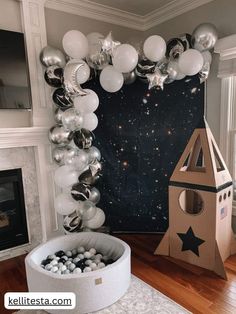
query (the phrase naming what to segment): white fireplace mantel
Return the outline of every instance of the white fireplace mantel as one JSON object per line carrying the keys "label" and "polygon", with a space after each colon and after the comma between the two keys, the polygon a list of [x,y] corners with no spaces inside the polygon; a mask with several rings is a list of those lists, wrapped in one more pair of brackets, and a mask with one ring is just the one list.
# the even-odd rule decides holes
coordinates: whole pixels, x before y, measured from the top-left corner
{"label": "white fireplace mantel", "polygon": [[37,181],[39,198],[40,214],[42,229],[42,240],[45,241],[59,233],[57,218],[57,214],[54,208],[54,200],[56,187],[53,180],[55,165],[52,160],[51,153],[52,147],[48,138],[48,132],[50,127],[55,124],[53,116],[53,103],[51,97],[51,88],[48,87],[44,79],[44,68],[41,64],[39,58],[40,53],[43,47],[47,46],[47,39],[44,10],[45,0],[15,0],[20,2],[22,28],[25,36],[26,47],[28,63],[32,102],[31,119],[31,126],[20,128],[0,128],[0,149],[27,147],[33,147],[35,160],[36,170],[35,174]]}
{"label": "white fireplace mantel", "polygon": [[44,127],[29,127],[25,128],[10,128],[0,129],[0,149],[19,147],[33,147],[35,153],[36,175],[35,173],[38,185],[39,201],[42,230],[42,239],[44,241],[59,233],[58,229],[57,216],[54,207],[55,186],[53,180],[53,174],[55,165],[53,164],[51,156],[51,146],[48,139],[48,128]]}

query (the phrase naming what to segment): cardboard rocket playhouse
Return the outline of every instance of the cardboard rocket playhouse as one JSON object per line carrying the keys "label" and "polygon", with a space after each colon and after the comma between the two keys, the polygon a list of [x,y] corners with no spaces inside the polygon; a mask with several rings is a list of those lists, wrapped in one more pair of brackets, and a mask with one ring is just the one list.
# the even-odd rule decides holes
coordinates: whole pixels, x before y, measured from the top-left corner
{"label": "cardboard rocket playhouse", "polygon": [[170,179],[169,188],[169,227],[160,244],[156,249],[154,254],[167,255],[184,261],[213,271],[222,277],[227,279],[224,266],[224,262],[228,257],[236,252],[236,242],[231,227],[232,203],[233,192],[232,187],[232,179],[211,132],[205,120],[202,120],[201,125],[195,129]]}

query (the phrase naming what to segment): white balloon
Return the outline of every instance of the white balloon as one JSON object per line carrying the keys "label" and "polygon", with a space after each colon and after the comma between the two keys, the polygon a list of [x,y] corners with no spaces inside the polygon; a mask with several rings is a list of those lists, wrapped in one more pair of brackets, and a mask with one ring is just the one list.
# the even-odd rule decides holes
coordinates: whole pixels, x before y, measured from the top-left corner
{"label": "white balloon", "polygon": [[122,74],[116,70],[113,66],[109,65],[110,66],[106,66],[102,71],[100,75],[100,83],[104,90],[105,90],[108,92],[117,92],[122,86],[124,82],[124,79]]}
{"label": "white balloon", "polygon": [[188,49],[180,55],[179,60],[179,68],[182,73],[186,75],[190,75],[191,76],[197,74],[202,68],[204,61],[202,54],[198,50],[194,49]]}
{"label": "white balloon", "polygon": [[96,229],[101,227],[105,221],[105,214],[103,210],[99,208],[97,208],[97,211],[94,217],[88,220],[85,220],[83,223],[84,226],[92,229]]}
{"label": "white balloon", "polygon": [[161,36],[157,35],[152,35],[145,40],[143,47],[143,51],[146,57],[150,60],[154,62],[156,62],[160,60],[165,56],[166,50],[166,45],[165,41]]}
{"label": "white balloon", "polygon": [[89,130],[89,131],[93,131],[97,127],[98,123],[98,119],[96,115],[97,114],[92,113],[88,113],[83,115],[83,128]]}
{"label": "white balloon", "polygon": [[[82,84],[86,82],[89,79],[90,75],[90,69],[88,65],[84,61],[84,65],[79,68],[76,73],[76,80],[78,84]],[[83,62],[81,59],[80,62]]]}
{"label": "white balloon", "polygon": [[78,206],[77,202],[70,196],[70,194],[61,193],[55,198],[54,205],[55,209],[58,213],[59,214],[64,215],[68,215],[75,211]]}
{"label": "white balloon", "polygon": [[123,45],[119,45],[115,50],[114,55],[112,59],[113,65],[116,70],[123,73],[131,72],[137,65],[138,61],[138,54],[135,48],[129,44],[121,44]]}
{"label": "white balloon", "polygon": [[79,31],[75,30],[71,30],[66,33],[63,37],[62,43],[64,50],[70,57],[78,59],[82,59],[85,58],[88,53],[89,48],[88,47],[88,41],[84,34]]}
{"label": "white balloon", "polygon": [[74,106],[76,109],[77,110],[82,113],[87,113],[94,112],[98,107],[99,103],[99,99],[97,95],[93,90],[89,89],[84,89],[84,91],[88,94],[84,96],[79,96],[74,98]]}
{"label": "white balloon", "polygon": [[55,184],[62,188],[64,188],[68,187],[72,185],[78,181],[78,173],[73,167],[68,165],[64,165],[56,169],[54,176]]}
{"label": "white balloon", "polygon": [[203,53],[202,51],[203,60],[204,58],[204,63],[207,63],[207,61],[210,65],[212,61],[212,54],[208,51],[204,51]]}

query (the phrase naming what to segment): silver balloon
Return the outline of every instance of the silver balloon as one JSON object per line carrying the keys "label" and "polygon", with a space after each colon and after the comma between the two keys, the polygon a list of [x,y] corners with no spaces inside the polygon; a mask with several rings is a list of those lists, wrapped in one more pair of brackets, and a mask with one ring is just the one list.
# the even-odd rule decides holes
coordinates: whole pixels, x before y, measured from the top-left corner
{"label": "silver balloon", "polygon": [[86,62],[79,60],[73,59],[67,63],[64,70],[64,86],[66,91],[68,95],[73,96],[83,96],[87,94],[81,87],[77,82],[77,72],[81,66],[82,67],[85,63]]}
{"label": "silver balloon", "polygon": [[64,54],[61,51],[50,46],[47,46],[43,48],[40,54],[40,60],[42,64],[46,67],[53,66],[51,65],[56,65],[62,68],[65,66],[66,62]]}
{"label": "silver balloon", "polygon": [[65,146],[69,144],[73,137],[73,132],[69,131],[71,130],[67,130],[62,126],[60,126],[56,125],[51,128],[49,132],[49,140],[54,144],[62,146]]}
{"label": "silver balloon", "polygon": [[137,76],[136,75],[135,71],[134,71],[127,73],[123,73],[124,80],[124,84],[127,85],[129,85],[135,82]]}
{"label": "silver balloon", "polygon": [[82,128],[83,120],[83,116],[77,112],[75,108],[70,108],[63,112],[62,117],[62,122],[64,127],[69,130],[74,131]]}
{"label": "silver balloon", "polygon": [[105,38],[101,40],[102,44],[102,51],[106,52],[108,55],[113,56],[115,50],[121,43],[117,41],[113,40],[112,33],[111,31]]}
{"label": "silver balloon", "polygon": [[110,57],[107,53],[102,51],[103,52],[90,52],[86,59],[87,62],[90,67],[96,70],[101,70],[105,68],[109,63],[110,59]]}
{"label": "silver balloon", "polygon": [[62,117],[63,111],[59,108],[58,107],[55,111],[55,113],[54,118],[57,124],[62,125]]}
{"label": "silver balloon", "polygon": [[69,232],[77,232],[81,229],[82,225],[82,219],[80,215],[77,211],[74,211],[74,212],[64,218],[63,226],[66,231]]}
{"label": "silver balloon", "polygon": [[99,150],[99,149],[94,146],[91,146],[91,147],[85,150],[88,154],[89,159],[89,163],[92,163],[97,160],[100,161],[101,159],[101,154]]}
{"label": "silver balloon", "polygon": [[208,62],[206,62],[203,66],[198,75],[200,80],[200,82],[201,84],[207,80],[210,72],[210,63]]}
{"label": "silver balloon", "polygon": [[88,200],[92,202],[96,205],[98,203],[99,203],[101,195],[100,194],[99,190],[95,187],[94,186],[91,190],[90,195]]}
{"label": "silver balloon", "polygon": [[64,164],[63,163],[64,157],[64,148],[55,147],[57,148],[53,149],[52,153],[52,157],[55,162],[60,165]]}
{"label": "silver balloon", "polygon": [[192,35],[192,42],[193,48],[194,48],[200,51],[204,51],[209,50],[213,48],[215,44],[218,39],[218,33],[216,28],[213,24],[209,23],[203,23],[196,27]]}
{"label": "silver balloon", "polygon": [[73,158],[77,153],[77,149],[70,147],[57,147],[52,151],[52,155],[53,159],[57,164],[62,165],[67,163],[67,160]]}
{"label": "silver balloon", "polygon": [[147,74],[147,78],[149,83],[148,89],[154,88],[154,87],[158,89],[161,88],[163,91],[164,87],[164,83],[166,80],[168,76],[168,74],[164,74],[157,68],[155,72],[152,74]]}

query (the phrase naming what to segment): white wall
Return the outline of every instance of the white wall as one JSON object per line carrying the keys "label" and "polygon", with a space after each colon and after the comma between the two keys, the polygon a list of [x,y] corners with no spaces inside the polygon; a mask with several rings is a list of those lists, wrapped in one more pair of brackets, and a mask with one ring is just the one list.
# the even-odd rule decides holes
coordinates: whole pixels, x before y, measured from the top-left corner
{"label": "white wall", "polygon": [[103,22],[94,20],[89,18],[83,17],[46,8],[45,11],[46,22],[47,34],[48,43],[53,46],[62,49],[62,44],[61,44],[63,36],[66,32],[70,30],[75,29],[80,31],[86,35],[92,32],[99,32],[106,36],[111,30],[113,35],[114,39],[122,42],[126,42],[132,40],[140,40],[145,34],[139,31],[137,31],[127,28]]}
{"label": "white wall", "polygon": [[[236,32],[236,21],[235,17],[236,7],[236,0],[230,0],[225,1],[219,0],[214,0],[214,1],[190,11],[157,26],[146,32],[141,32],[118,26],[58,11],[45,8],[48,43],[51,45],[62,49],[61,42],[64,33],[71,29],[77,29],[86,34],[95,31],[101,32],[105,35],[112,30],[115,39],[124,42],[133,42],[138,41],[152,34],[160,34],[167,40],[185,32],[192,33],[193,29],[199,24],[203,22],[212,22],[218,27],[220,38]],[[218,142],[219,139],[220,98],[220,80],[216,78],[218,61],[218,56],[214,55],[210,77],[207,83],[207,119]],[[22,31],[20,12],[20,3],[16,0],[0,0],[0,28],[9,30]],[[26,111],[12,110],[1,110],[0,115],[0,127],[5,127],[30,126],[30,113]]]}
{"label": "white wall", "polygon": [[[22,32],[22,28],[20,12],[20,2],[15,0],[0,0],[0,29]],[[24,110],[16,110],[12,109],[8,110],[4,109],[0,109],[0,128],[11,127],[21,127],[30,126],[30,118],[31,116],[30,111]]]}
{"label": "white wall", "polygon": [[[185,33],[189,33],[191,34],[196,26],[201,23],[208,22],[213,23],[218,29],[220,38],[231,34],[236,33],[236,20],[235,16],[236,10],[236,0],[214,0],[214,1],[190,11],[157,26],[147,31],[146,36],[153,34],[158,34],[162,36],[167,40],[171,38],[178,37],[179,34]],[[219,133],[220,111],[220,104],[221,90],[220,79],[217,78],[218,55],[214,54],[214,56],[210,76],[207,82],[207,118],[210,126],[218,143],[219,141]]]}

